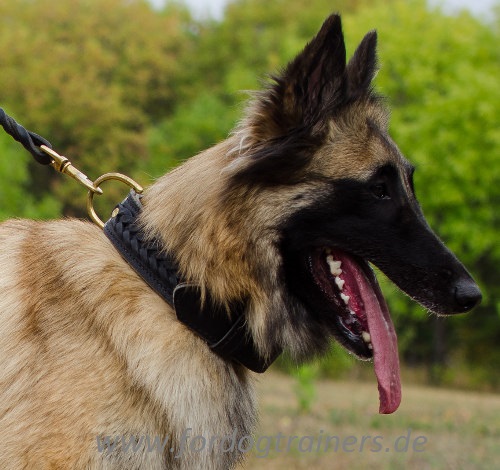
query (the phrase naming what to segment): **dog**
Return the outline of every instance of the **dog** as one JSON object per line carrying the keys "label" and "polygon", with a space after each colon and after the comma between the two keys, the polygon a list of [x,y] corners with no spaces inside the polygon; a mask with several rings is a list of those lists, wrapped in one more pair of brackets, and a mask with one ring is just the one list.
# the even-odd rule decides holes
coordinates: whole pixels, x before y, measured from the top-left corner
{"label": "dog", "polygon": [[[413,169],[388,134],[388,114],[382,98],[373,91],[372,81],[377,70],[376,31],[368,32],[347,64],[340,16],[332,14],[303,51],[250,102],[243,119],[226,140],[192,158],[154,182],[141,197],[131,194],[137,213],[127,222],[143,251],[169,270],[162,278],[174,286],[162,297],[161,281],[148,279],[127,257],[128,246],[112,238],[117,224],[126,224],[125,205],[117,210],[123,216],[112,216],[107,234],[87,221],[69,219],[46,222],[11,220],[0,225],[0,353],[2,360],[0,387],[0,465],[6,469],[231,469],[242,460],[256,422],[255,370],[262,373],[283,349],[300,362],[325,352],[333,338],[362,360],[373,359],[378,384],[381,413],[393,413],[402,400],[396,336],[387,307],[369,263],[378,267],[403,291],[427,309],[441,315],[466,312],[479,303],[482,294],[466,269],[429,228],[417,201],[412,184]],[[162,438],[162,452],[151,452],[143,437]]]}

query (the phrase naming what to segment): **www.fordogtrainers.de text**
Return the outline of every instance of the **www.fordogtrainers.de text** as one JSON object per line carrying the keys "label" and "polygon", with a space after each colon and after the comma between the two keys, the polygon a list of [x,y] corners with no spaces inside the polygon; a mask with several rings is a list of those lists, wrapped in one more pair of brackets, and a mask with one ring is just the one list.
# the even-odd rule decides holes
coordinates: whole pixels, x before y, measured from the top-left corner
{"label": "www.fordogtrainers.de text", "polygon": [[344,453],[367,452],[377,453],[382,452],[424,452],[428,440],[426,436],[413,434],[411,429],[392,439],[379,435],[346,436],[330,435],[321,430],[315,435],[293,436],[286,436],[280,432],[270,436],[252,436],[248,435],[238,438],[236,428],[231,435],[223,436],[214,436],[192,435],[192,428],[186,428],[178,441],[174,443],[170,441],[170,436],[132,436],[128,435],[108,436],[96,436],[97,448],[99,453],[110,453],[118,451],[135,453],[140,452],[157,452],[162,453],[169,452],[176,458],[180,458],[187,453],[212,452],[220,452],[225,453],[239,451],[245,453],[254,450],[257,457],[266,458],[272,453],[294,452],[307,453],[346,452]]}

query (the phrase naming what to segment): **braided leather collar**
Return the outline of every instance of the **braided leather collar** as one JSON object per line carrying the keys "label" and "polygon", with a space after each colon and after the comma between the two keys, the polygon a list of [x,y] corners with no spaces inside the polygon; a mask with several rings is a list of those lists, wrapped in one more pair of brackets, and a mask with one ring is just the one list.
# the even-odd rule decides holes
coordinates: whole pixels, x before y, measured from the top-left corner
{"label": "braided leather collar", "polygon": [[254,341],[245,324],[245,302],[231,306],[231,317],[230,319],[225,308],[217,304],[207,295],[203,303],[201,299],[201,291],[198,286],[183,282],[178,273],[178,267],[173,257],[162,252],[159,241],[148,242],[144,240],[143,235],[136,222],[142,208],[139,195],[132,190],[128,197],[113,210],[113,215],[104,225],[104,232],[122,256],[144,281],[170,305],[174,308],[178,319],[203,339],[214,352],[225,359],[235,361],[255,372],[263,373],[282,351],[278,351],[267,361],[258,353]]}

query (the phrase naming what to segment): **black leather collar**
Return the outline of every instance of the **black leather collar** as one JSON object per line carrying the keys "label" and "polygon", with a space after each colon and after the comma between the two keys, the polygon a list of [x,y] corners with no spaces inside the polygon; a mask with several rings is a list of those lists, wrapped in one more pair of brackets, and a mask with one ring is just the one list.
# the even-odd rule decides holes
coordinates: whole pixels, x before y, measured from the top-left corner
{"label": "black leather collar", "polygon": [[245,318],[246,303],[232,304],[230,318],[225,308],[214,302],[208,293],[202,304],[200,286],[186,283],[180,278],[175,260],[171,256],[163,254],[157,241],[149,242],[144,240],[143,235],[136,221],[142,209],[140,197],[132,190],[128,197],[116,207],[111,218],[105,223],[104,232],[122,256],[144,281],[170,305],[174,308],[178,319],[203,339],[213,351],[225,359],[235,361],[255,372],[263,373],[282,351],[278,351],[267,361],[259,354],[251,335],[246,327]]}

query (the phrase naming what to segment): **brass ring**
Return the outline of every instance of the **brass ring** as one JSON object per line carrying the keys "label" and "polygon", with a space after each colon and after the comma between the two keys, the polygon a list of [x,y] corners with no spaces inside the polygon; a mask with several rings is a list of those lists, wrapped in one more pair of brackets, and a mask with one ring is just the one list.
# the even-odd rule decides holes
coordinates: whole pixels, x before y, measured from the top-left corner
{"label": "brass ring", "polygon": [[[126,184],[133,189],[136,193],[141,194],[143,191],[143,187],[136,182],[131,178],[125,175],[118,173],[106,173],[97,178],[94,182],[94,187],[97,188],[105,181],[110,180],[116,180]],[[93,206],[93,196],[97,192],[89,190],[87,197],[87,211],[89,216],[92,221],[102,229],[104,226],[104,222],[100,219],[95,210]]]}

